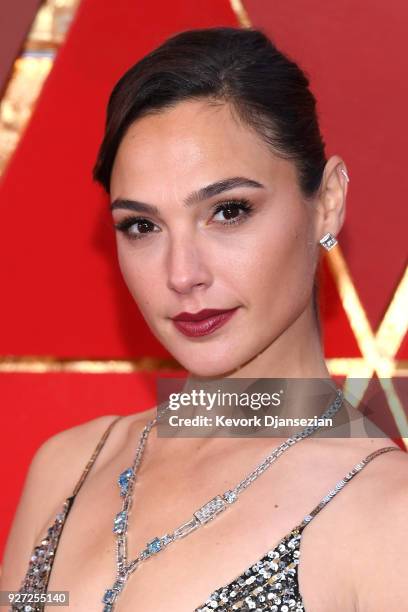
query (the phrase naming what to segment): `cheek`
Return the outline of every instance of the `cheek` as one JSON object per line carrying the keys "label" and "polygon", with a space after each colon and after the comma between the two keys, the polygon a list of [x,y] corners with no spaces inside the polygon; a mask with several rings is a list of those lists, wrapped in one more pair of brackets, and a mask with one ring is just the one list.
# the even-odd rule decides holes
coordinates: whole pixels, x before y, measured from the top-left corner
{"label": "cheek", "polygon": [[245,261],[240,261],[241,279],[242,286],[246,286],[246,292],[251,302],[257,303],[261,309],[267,308],[271,314],[281,311],[303,308],[312,290],[315,267],[314,262],[314,251],[311,244],[310,225],[306,216],[302,213],[295,218],[291,216],[280,218],[279,223],[265,223],[250,240],[245,249],[248,254]]}
{"label": "cheek", "polygon": [[142,258],[137,258],[131,247],[123,246],[118,245],[117,250],[119,267],[124,281],[127,286],[130,293],[133,298],[142,312],[145,312],[151,301],[154,301],[154,288],[156,284],[152,278],[152,272],[148,266],[142,264]]}

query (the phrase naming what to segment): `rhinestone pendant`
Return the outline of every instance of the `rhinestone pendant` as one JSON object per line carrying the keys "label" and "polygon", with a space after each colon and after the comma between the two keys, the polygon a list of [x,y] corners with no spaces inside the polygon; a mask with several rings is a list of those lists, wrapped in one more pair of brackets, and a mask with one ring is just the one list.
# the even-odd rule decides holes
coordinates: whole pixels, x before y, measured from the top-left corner
{"label": "rhinestone pendant", "polygon": [[112,587],[106,590],[103,596],[102,601],[105,605],[104,604],[103,612],[111,612],[114,608],[117,598],[119,594],[123,589],[126,582],[126,576],[120,576],[115,582]]}
{"label": "rhinestone pendant", "polygon": [[229,504],[231,504],[236,501],[238,497],[236,492],[232,491],[233,490],[229,490],[225,492],[223,496],[224,500]]}
{"label": "rhinestone pendant", "polygon": [[127,493],[130,480],[134,474],[133,469],[131,468],[127,468],[126,470],[121,473],[117,481],[120,487],[120,494],[123,498]]}
{"label": "rhinestone pendant", "polygon": [[218,495],[211,500],[194,513],[194,516],[199,520],[202,525],[209,521],[213,519],[216,515],[225,510],[227,502],[223,498],[222,496]]}
{"label": "rhinestone pendant", "polygon": [[165,534],[162,538],[156,537],[154,538],[146,544],[146,548],[140,553],[139,558],[142,560],[147,558],[159,552],[164,549],[164,547],[168,545],[173,539],[169,534]]}
{"label": "rhinestone pendant", "polygon": [[104,594],[102,601],[105,605],[103,610],[105,611],[103,612],[108,612],[113,609],[113,605],[116,598],[116,594],[114,590],[112,589],[107,589]]}
{"label": "rhinestone pendant", "polygon": [[159,538],[155,537],[154,539],[147,543],[147,549],[150,554],[154,554],[159,552],[161,549],[161,542]]}
{"label": "rhinestone pendant", "polygon": [[123,534],[125,530],[127,517],[126,512],[127,511],[120,511],[116,516],[114,520],[114,523],[113,532],[117,534]]}

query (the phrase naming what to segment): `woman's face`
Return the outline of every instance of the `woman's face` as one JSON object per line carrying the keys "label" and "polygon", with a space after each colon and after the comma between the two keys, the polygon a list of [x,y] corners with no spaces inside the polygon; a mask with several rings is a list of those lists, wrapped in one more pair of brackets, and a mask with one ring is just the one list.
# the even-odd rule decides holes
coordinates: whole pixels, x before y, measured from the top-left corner
{"label": "woman's face", "polygon": [[[197,376],[226,375],[271,346],[293,323],[311,302],[318,246],[315,233],[313,205],[303,200],[297,182],[294,163],[277,158],[257,134],[236,120],[227,104],[215,107],[204,101],[183,101],[172,109],[140,119],[130,126],[118,149],[111,177],[111,196],[113,221],[116,226],[129,218],[127,230],[117,230],[117,249],[120,268],[127,286],[152,332],[182,366]],[[187,336],[177,328],[172,318],[182,312],[196,313],[204,309],[235,309],[235,313],[225,324],[204,335]],[[208,190],[198,197],[197,192],[219,181],[225,181],[218,189]],[[135,202],[147,204],[158,210],[131,209]],[[239,185],[226,181],[239,177],[248,183]]]}

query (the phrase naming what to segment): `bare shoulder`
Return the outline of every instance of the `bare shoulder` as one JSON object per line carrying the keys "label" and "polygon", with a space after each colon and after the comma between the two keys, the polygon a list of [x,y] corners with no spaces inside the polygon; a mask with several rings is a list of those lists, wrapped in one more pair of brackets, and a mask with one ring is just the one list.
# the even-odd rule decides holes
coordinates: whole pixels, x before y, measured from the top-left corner
{"label": "bare shoulder", "polygon": [[103,433],[118,416],[114,415],[105,415],[54,434],[42,443],[33,456],[26,475],[22,491],[9,533],[3,558],[0,581],[3,589],[17,589],[27,567],[29,555],[35,544],[39,528],[56,507],[70,495]]}
{"label": "bare shoulder", "polygon": [[404,609],[406,605],[406,584],[408,576],[408,568],[406,560],[406,551],[408,547],[408,524],[406,520],[408,505],[408,452],[389,452],[383,454],[380,461],[376,460],[377,466],[371,471],[364,488],[364,501],[361,506],[364,514],[359,521],[360,529],[354,551],[359,551],[357,562],[353,567],[357,567],[356,584],[356,591],[358,599],[358,609],[367,612],[381,612],[385,610]]}
{"label": "bare shoulder", "polygon": [[65,493],[69,495],[76,483],[102,436],[109,426],[117,419],[119,415],[105,415],[90,420],[86,422],[69,428],[55,434],[46,440],[38,449],[30,465],[29,472],[30,482],[35,481],[36,490],[45,494],[52,487],[57,496]]}

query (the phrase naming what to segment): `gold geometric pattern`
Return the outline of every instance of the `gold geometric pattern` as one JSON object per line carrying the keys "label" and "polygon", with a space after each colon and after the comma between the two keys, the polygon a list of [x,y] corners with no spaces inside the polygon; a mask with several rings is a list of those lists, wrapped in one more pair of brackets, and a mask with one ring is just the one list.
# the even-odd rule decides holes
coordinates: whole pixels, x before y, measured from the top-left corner
{"label": "gold geometric pattern", "polygon": [[[399,432],[408,432],[408,426],[407,415],[392,381],[392,377],[407,376],[408,372],[408,364],[404,363],[402,369],[399,363],[395,360],[395,356],[408,330],[408,267],[395,292],[376,333],[374,334],[355,288],[348,268],[339,245],[327,253],[329,266],[334,277],[341,301],[363,358],[347,359],[347,369],[342,371],[338,368],[339,364],[333,364],[339,371],[335,374],[346,375],[344,390],[348,388],[348,381],[354,379],[352,385],[354,395],[360,402],[372,376],[376,374],[386,396],[391,413],[398,428]],[[361,383],[356,397],[356,379],[360,379]],[[408,438],[402,436],[403,442],[408,450]]]}
{"label": "gold geometric pattern", "polygon": [[[346,391],[350,379],[360,378],[362,382],[356,400],[361,400],[372,376],[376,374],[384,391],[391,413],[400,432],[406,432],[408,425],[407,416],[391,378],[408,376],[408,361],[396,361],[395,356],[408,330],[408,267],[402,277],[376,333],[373,332],[339,245],[333,249],[325,254],[344,309],[362,356],[358,358],[339,358],[327,359],[327,366],[332,376],[346,376],[344,387]],[[51,69],[56,51],[63,41],[80,0],[48,0],[39,11],[21,57],[16,60],[12,76],[0,106],[0,175],[14,150],[31,114],[46,77]],[[133,360],[62,359],[52,356],[2,356],[0,360],[0,372],[41,372],[126,373],[169,369],[178,371],[181,365],[173,359],[145,358]],[[242,0],[229,0],[240,25],[244,28],[253,27]],[[408,450],[408,439],[403,437],[404,444]],[[356,396],[356,385],[353,381],[353,395]]]}
{"label": "gold geometric pattern", "polygon": [[79,0],[46,0],[38,11],[25,43],[22,53],[14,64],[11,77],[0,105],[0,175],[4,172],[6,165],[15,149],[30,118],[44,83],[52,67],[58,49],[65,39],[70,24],[74,16]]}
{"label": "gold geometric pattern", "polygon": [[[335,248],[325,253],[340,296],[341,301],[363,358],[335,359],[327,360],[327,367],[333,376],[346,376],[343,389],[347,392],[352,378],[362,379],[360,387],[357,391],[355,379],[352,384],[354,398],[360,402],[372,376],[376,374],[383,389],[392,415],[400,433],[407,432],[408,419],[400,398],[392,382],[392,377],[408,376],[408,362],[396,362],[395,356],[408,330],[408,267],[405,271],[375,335],[374,334],[353,282],[340,246],[339,244]],[[236,15],[238,21],[243,28],[253,27],[242,0],[230,0],[231,6]],[[408,438],[401,436],[405,446],[408,451]]]}

